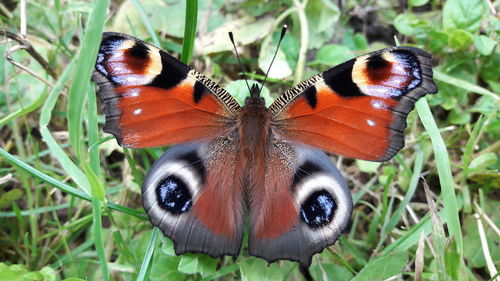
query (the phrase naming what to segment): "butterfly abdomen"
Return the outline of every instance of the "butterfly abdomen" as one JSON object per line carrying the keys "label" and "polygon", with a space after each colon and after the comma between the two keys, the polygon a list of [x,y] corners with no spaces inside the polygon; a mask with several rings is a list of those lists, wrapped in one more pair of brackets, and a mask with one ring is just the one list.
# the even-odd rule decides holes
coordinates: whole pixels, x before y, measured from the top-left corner
{"label": "butterfly abdomen", "polygon": [[239,136],[238,151],[235,174],[245,189],[262,186],[265,173],[265,161],[270,129],[269,124],[270,116],[268,111],[263,104],[257,103],[253,104],[249,104],[242,108],[238,116],[238,132]]}

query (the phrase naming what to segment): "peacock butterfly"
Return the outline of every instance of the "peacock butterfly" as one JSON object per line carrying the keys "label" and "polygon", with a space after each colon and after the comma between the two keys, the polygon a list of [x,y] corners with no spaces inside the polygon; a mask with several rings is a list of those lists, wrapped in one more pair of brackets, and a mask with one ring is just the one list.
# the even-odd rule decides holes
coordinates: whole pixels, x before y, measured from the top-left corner
{"label": "peacock butterfly", "polygon": [[176,144],[158,159],[146,176],[142,187],[143,205],[152,224],[160,228],[165,235],[173,240],[177,254],[188,252],[206,253],[211,256],[238,255],[242,244],[244,220],[248,216],[249,226],[248,254],[263,258],[270,262],[282,259],[295,260],[308,267],[314,254],[333,244],[346,226],[352,211],[352,199],[344,179],[325,153],[373,161],[388,161],[404,146],[403,132],[406,126],[406,117],[420,97],[438,92],[432,78],[431,57],[429,53],[413,47],[393,47],[375,51],[348,61],[304,81],[279,96],[270,106],[266,107],[257,84],[249,87],[250,95],[242,106],[224,89],[211,80],[160,49],[128,35],[110,32],[103,34],[93,77],[99,88],[98,94],[103,102],[106,119],[104,131],[113,134],[122,147],[143,148]]}

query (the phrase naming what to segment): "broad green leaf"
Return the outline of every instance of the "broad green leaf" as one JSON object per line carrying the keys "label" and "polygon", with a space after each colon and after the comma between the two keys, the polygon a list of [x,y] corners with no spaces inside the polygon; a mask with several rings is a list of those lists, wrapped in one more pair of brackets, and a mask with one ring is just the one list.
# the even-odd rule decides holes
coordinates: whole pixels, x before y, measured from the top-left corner
{"label": "broad green leaf", "polygon": [[447,46],[448,42],[448,34],[440,31],[435,30],[431,30],[429,33],[428,40],[428,45],[429,51],[433,52],[434,53],[439,52],[443,52],[443,49]]}
{"label": "broad green leaf", "polygon": [[333,66],[337,65],[354,57],[354,53],[346,47],[339,45],[335,45],[329,44],[325,45],[319,49],[316,55],[316,59],[311,64],[321,64],[329,66]]}
{"label": "broad green leaf", "polygon": [[485,115],[490,115],[493,111],[498,110],[498,105],[497,105],[495,100],[493,97],[484,95],[479,98],[473,106],[468,110],[471,112],[479,112]]}
{"label": "broad green leaf", "polygon": [[309,36],[309,42],[308,47],[309,49],[316,48],[323,46],[325,42],[331,38],[335,31],[335,24],[338,20],[340,16],[340,12],[338,8],[332,1],[322,0],[309,0],[307,4],[305,11],[306,16],[308,24]]}
{"label": "broad green leaf", "polygon": [[150,280],[155,281],[162,281],[166,280],[171,281],[181,281],[185,280],[189,276],[179,271],[178,268],[180,260],[180,257],[174,256],[165,255],[165,254],[158,251],[157,254],[155,252],[155,259],[151,267],[150,274]]}
{"label": "broad green leaf", "polygon": [[282,265],[275,263],[270,264],[264,260],[259,258],[250,257],[241,260],[239,264],[240,265],[241,279],[244,281],[277,281],[284,280],[286,273],[290,270],[290,266],[294,264],[290,263],[286,263]]}
{"label": "broad green leaf", "polygon": [[216,271],[216,267],[219,260],[214,258],[209,257],[208,255],[200,254],[183,254],[178,266],[178,270],[183,273],[187,274],[191,274],[200,273],[204,277],[208,276],[212,274]]}
{"label": "broad green leaf", "polygon": [[[470,215],[463,220],[464,238],[464,257],[466,258],[468,265],[472,268],[479,268],[487,266],[484,257],[484,252],[483,254],[479,235],[477,221]],[[487,198],[486,199],[486,213],[496,226],[500,225],[500,215],[498,211],[500,207],[500,202]],[[500,244],[498,243],[498,239],[487,239],[488,247],[493,261],[497,263],[500,261]],[[494,230],[483,222],[486,237],[498,237]]]}
{"label": "broad green leaf", "polygon": [[363,34],[359,33],[354,33],[352,30],[348,29],[344,34],[342,41],[342,46],[348,47],[350,49],[354,51],[363,51],[367,49],[368,45],[367,39],[366,38]]}
{"label": "broad green leaf", "polygon": [[23,265],[14,264],[12,265],[8,265],[0,261],[0,281],[14,281],[12,280],[21,281],[31,281],[35,280],[40,281],[52,281],[59,280],[58,274],[55,270],[50,267],[44,267],[38,271],[30,271]]}
{"label": "broad green leaf", "polygon": [[324,280],[323,276],[328,278],[325,280],[346,281],[350,280],[355,276],[349,270],[344,267],[334,264],[327,263],[323,263],[320,265],[313,265],[310,269],[311,274],[314,280]]}
{"label": "broad green leaf", "polygon": [[499,79],[500,81],[500,71],[498,71],[498,67],[500,64],[500,54],[497,49],[495,53],[489,56],[484,58],[484,62],[481,66],[479,73],[482,79],[486,81],[494,81],[498,82]]}
{"label": "broad green leaf", "polygon": [[466,30],[470,32],[475,32],[479,29],[481,25],[481,21],[483,17],[486,13],[485,1],[481,0],[448,0],[445,4],[443,10],[443,24],[445,28],[457,28]]}
{"label": "broad green leaf", "polygon": [[352,281],[361,281],[384,280],[402,273],[403,269],[407,262],[408,254],[405,252],[400,252],[392,254],[385,255],[380,257],[372,258],[366,266],[359,272],[357,276],[352,279]]}
{"label": "broad green leaf", "polygon": [[497,44],[498,43],[494,40],[484,35],[474,35],[473,37],[473,41],[475,46],[481,55],[490,55]]}
{"label": "broad green leaf", "polygon": [[[270,78],[281,79],[289,76],[293,73],[286,59],[286,57],[282,49],[279,49],[269,72],[268,77]],[[259,67],[263,73],[266,73],[273,58],[274,54],[276,50],[276,46],[272,44],[268,44],[268,45],[260,50],[258,62]]]}
{"label": "broad green leaf", "polygon": [[[231,21],[227,21],[223,24],[211,32],[197,38],[195,42],[195,49],[197,53],[202,55],[215,53],[225,51],[232,51],[233,47],[228,36],[228,32],[233,31],[235,42],[237,46],[246,45],[257,41],[263,38],[273,31],[274,18],[268,16],[257,19],[250,16],[244,16]],[[240,53],[243,49],[239,49]]]}
{"label": "broad green leaf", "polygon": [[424,34],[426,34],[429,27],[429,22],[419,17],[414,14],[410,14],[402,13],[395,18],[393,22],[394,26],[401,34],[409,36],[414,36]]}

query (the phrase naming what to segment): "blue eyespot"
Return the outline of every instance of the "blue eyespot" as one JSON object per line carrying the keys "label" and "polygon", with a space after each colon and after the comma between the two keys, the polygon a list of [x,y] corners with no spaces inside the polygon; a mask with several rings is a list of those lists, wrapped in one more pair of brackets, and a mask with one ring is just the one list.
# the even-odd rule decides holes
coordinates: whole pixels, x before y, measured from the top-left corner
{"label": "blue eyespot", "polygon": [[337,205],[335,201],[330,194],[325,190],[321,190],[313,193],[305,200],[301,207],[300,214],[301,218],[310,228],[315,229],[323,226],[328,224],[332,221]]}
{"label": "blue eyespot", "polygon": [[172,214],[177,215],[184,213],[190,210],[192,206],[192,197],[189,190],[183,180],[178,177],[171,175],[158,184],[156,191],[157,198],[159,206],[163,209],[167,211]]}

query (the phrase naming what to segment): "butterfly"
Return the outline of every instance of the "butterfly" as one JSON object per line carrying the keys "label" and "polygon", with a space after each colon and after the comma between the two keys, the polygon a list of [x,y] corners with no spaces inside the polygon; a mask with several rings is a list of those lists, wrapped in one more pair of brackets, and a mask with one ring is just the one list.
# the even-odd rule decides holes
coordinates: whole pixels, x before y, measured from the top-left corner
{"label": "butterfly", "polygon": [[99,88],[98,94],[104,105],[105,122],[104,131],[115,136],[121,147],[143,148],[173,145],[154,164],[145,178],[142,188],[143,206],[152,224],[160,228],[164,235],[172,239],[178,255],[187,252],[204,253],[214,257],[239,254],[245,230],[248,224],[248,253],[271,262],[283,259],[297,261],[306,266],[310,264],[313,255],[332,245],[347,226],[352,210],[352,199],[346,182],[326,153],[373,161],[388,161],[404,146],[403,132],[406,126],[406,117],[420,97],[438,92],[432,79],[431,54],[413,47],[391,47],[357,57],[310,78],[281,94],[270,106],[266,107],[257,84],[250,87],[250,94],[242,107],[224,88],[160,49],[128,35],[110,32],[103,34],[93,77]]}

